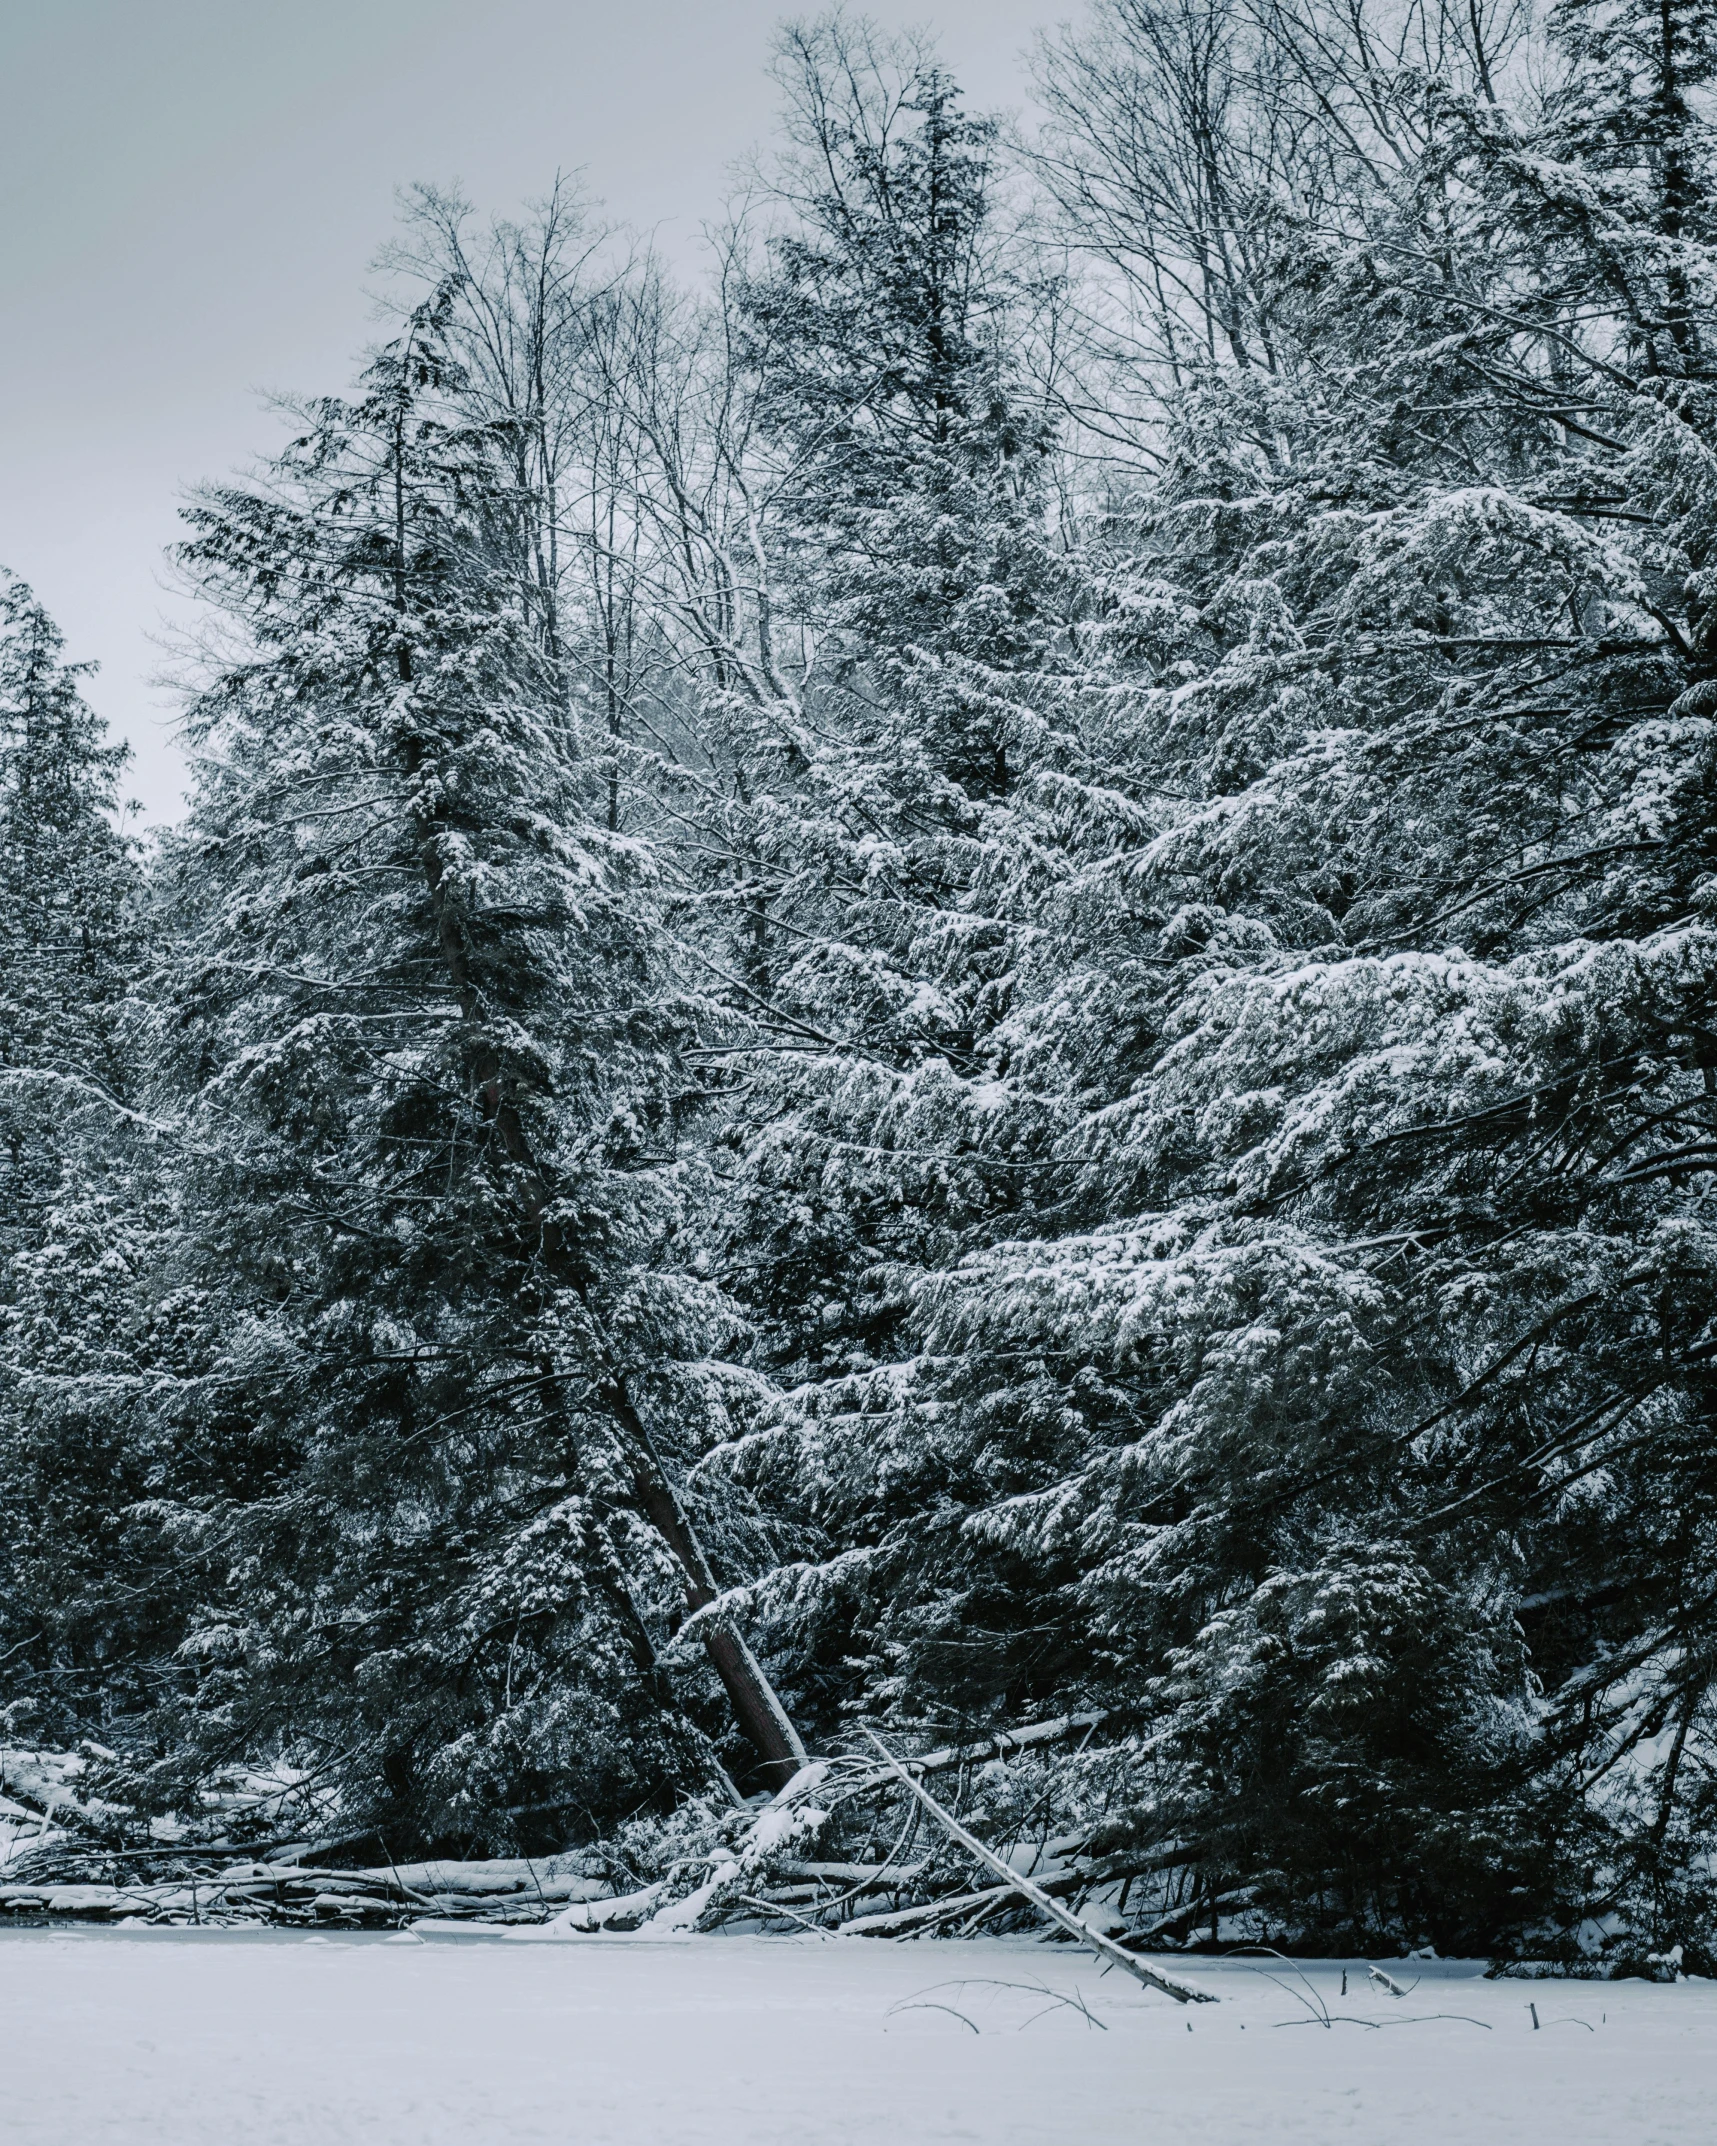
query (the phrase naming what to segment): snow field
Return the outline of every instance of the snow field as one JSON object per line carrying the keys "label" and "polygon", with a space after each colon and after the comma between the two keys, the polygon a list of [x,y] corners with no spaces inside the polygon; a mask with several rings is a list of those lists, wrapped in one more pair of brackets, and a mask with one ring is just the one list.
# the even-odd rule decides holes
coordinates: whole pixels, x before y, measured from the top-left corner
{"label": "snow field", "polygon": [[[1438,1966],[1401,2002],[1370,1988],[1350,1966],[1350,1999],[1339,2000],[1339,1968],[1319,1962],[1304,1972],[1333,2012],[1397,2025],[1276,2026],[1313,2016],[1292,1994],[1230,1963],[1192,1971],[1223,2003],[1186,2009],[1123,1984],[1064,1948],[1007,1941],[912,1945],[722,1938],[647,1945],[606,1938],[547,1945],[37,1930],[0,1939],[0,2138],[24,2146],[502,2146],[934,2146],[958,2140],[1006,2146],[1238,2146],[1277,2141],[1442,2146],[1678,2146],[1711,2139],[1717,2107],[1717,1985],[1490,1983]],[[1100,2030],[1058,1996],[1088,2004]],[[1423,2015],[1463,2012],[1488,2027]]]}

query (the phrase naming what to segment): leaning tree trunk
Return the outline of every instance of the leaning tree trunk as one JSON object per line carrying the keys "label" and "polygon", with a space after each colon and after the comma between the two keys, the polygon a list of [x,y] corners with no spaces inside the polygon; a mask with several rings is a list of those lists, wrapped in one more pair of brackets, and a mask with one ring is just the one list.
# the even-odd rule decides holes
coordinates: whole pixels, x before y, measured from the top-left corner
{"label": "leaning tree trunk", "polygon": [[[725,1618],[708,1619],[703,1628],[705,1650],[726,1691],[738,1722],[756,1747],[775,1786],[782,1786],[807,1760],[806,1750],[779,1698],[741,1633]],[[640,1507],[670,1547],[682,1567],[687,1607],[694,1612],[708,1607],[720,1594],[714,1575],[690,1521],[662,1470],[654,1444],[618,1377],[610,1388],[614,1408],[642,1465],[635,1468],[634,1489]]]}
{"label": "leaning tree trunk", "polygon": [[[705,1651],[728,1696],[736,1722],[757,1751],[764,1774],[777,1788],[806,1763],[806,1750],[778,1696],[742,1635],[728,1618],[707,1619],[701,1630]],[[681,1567],[688,1612],[708,1608],[720,1591],[697,1534],[669,1480],[621,1371],[610,1363],[606,1378],[607,1397],[631,1451],[634,1492],[641,1510],[660,1534]],[[483,1111],[523,1181],[525,1220],[541,1230],[545,1261],[563,1284],[584,1298],[584,1283],[556,1226],[544,1219],[554,1193],[546,1172],[535,1156],[515,1104],[505,1094],[502,1062],[491,1046],[479,1046],[472,1068]],[[445,897],[436,828],[421,829],[420,853],[431,898],[440,953],[466,1023],[480,1022],[481,1009],[459,920]],[[401,649],[401,679],[409,679],[409,656]]]}

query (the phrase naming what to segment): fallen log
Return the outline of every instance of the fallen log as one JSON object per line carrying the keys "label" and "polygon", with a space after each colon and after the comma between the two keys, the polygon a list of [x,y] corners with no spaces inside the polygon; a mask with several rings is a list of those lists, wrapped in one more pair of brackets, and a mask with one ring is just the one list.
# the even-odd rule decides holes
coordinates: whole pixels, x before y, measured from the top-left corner
{"label": "fallen log", "polygon": [[668,1892],[666,1882],[658,1881],[631,1894],[594,1902],[574,1901],[542,1927],[556,1933],[590,1933],[609,1928],[635,1928],[660,1907]]}
{"label": "fallen log", "polygon": [[1012,1730],[999,1731],[989,1737],[967,1745],[945,1747],[901,1762],[908,1770],[916,1774],[940,1771],[961,1764],[976,1763],[1054,1742],[1081,1730],[1098,1727],[1108,1716],[1106,1710],[1098,1709],[1064,1716]]}
{"label": "fallen log", "polygon": [[1244,1904],[1254,1899],[1255,1888],[1243,1887],[1219,1895],[1214,1903],[1207,1896],[1176,1908],[1145,1927],[1129,1931],[1117,1941],[1131,1949],[1143,1949],[1159,1938],[1185,1929],[1210,1915],[1213,1905],[1219,1914],[1223,1909]]}
{"label": "fallen log", "polygon": [[777,1876],[788,1882],[819,1882],[866,1889],[907,1890],[923,1875],[925,1865],[893,1866],[885,1864],[862,1864],[784,1861],[775,1866]]}
{"label": "fallen log", "polygon": [[345,1918],[361,1915],[394,1916],[399,1912],[397,1904],[379,1896],[368,1896],[342,1891],[316,1895],[309,1904],[318,1915]]}
{"label": "fallen log", "polygon": [[200,1859],[212,1861],[219,1857],[240,1855],[258,1856],[279,1845],[307,1846],[303,1840],[275,1842],[263,1841],[254,1843],[223,1841],[196,1843],[164,1843],[147,1846],[109,1847],[96,1838],[68,1837],[36,1852],[42,1855],[57,1854],[67,1859],[88,1862]]}
{"label": "fallen log", "polygon": [[1011,1897],[1020,1897],[1018,1888],[1010,1884],[949,1896],[908,1908],[854,1918],[839,1927],[841,1936],[889,1937],[920,1929],[931,1923],[987,1906],[994,1906]]}

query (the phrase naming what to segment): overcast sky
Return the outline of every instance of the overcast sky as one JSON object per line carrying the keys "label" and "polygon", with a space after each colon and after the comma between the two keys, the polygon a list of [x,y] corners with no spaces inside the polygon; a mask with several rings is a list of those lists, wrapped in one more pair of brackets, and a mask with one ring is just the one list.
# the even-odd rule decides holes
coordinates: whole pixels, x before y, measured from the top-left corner
{"label": "overcast sky", "polygon": [[[556,171],[581,171],[612,217],[656,233],[680,260],[691,259],[701,225],[720,212],[731,164],[769,132],[774,91],[765,74],[772,25],[795,9],[772,0],[102,0],[0,0],[0,293],[0,560],[33,584],[66,633],[70,654],[101,663],[88,697],[136,750],[128,785],[154,821],[176,816],[184,777],[154,674],[165,660],[151,641],[175,608],[160,565],[184,485],[238,468],[281,436],[263,401],[269,389],[338,390],[372,330],[366,267],[390,228],[395,188],[414,180],[458,181],[481,209],[505,212],[544,190]],[[885,24],[929,23],[975,107],[1017,109],[1025,98],[1021,59],[1036,24],[1073,12],[1067,0],[877,0],[864,11]]]}

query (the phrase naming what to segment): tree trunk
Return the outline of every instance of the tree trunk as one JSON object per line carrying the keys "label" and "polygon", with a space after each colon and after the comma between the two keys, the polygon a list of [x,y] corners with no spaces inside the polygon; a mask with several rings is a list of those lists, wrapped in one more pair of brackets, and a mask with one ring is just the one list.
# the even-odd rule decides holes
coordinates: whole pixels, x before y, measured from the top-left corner
{"label": "tree trunk", "polygon": [[[742,1635],[726,1619],[708,1622],[702,1634],[705,1650],[723,1685],[739,1727],[756,1748],[765,1777],[777,1788],[806,1762],[806,1751],[780,1700]],[[663,1538],[682,1568],[688,1610],[696,1611],[715,1601],[720,1590],[695,1531],[669,1481],[621,1372],[607,1366],[607,1397],[632,1449],[634,1490],[640,1508]],[[472,1068],[485,1116],[498,1132],[505,1153],[523,1177],[525,1218],[541,1229],[544,1259],[560,1281],[584,1299],[585,1287],[553,1225],[543,1221],[554,1191],[534,1155],[515,1105],[505,1096],[500,1057],[490,1049],[479,1050]],[[462,933],[443,892],[443,871],[434,828],[425,828],[421,849],[440,951],[465,1021],[474,1023],[482,1017]],[[401,674],[409,678],[409,663],[402,649]]]}
{"label": "tree trunk", "polygon": [[[703,1629],[704,1648],[726,1691],[739,1724],[758,1751],[771,1786],[780,1787],[807,1761],[806,1751],[781,1702],[742,1635],[724,1619],[711,1620]],[[682,1568],[687,1608],[696,1612],[716,1600],[720,1590],[695,1531],[662,1471],[652,1440],[618,1379],[611,1390],[616,1414],[625,1425],[640,1463],[633,1478],[638,1504],[672,1549]]]}

